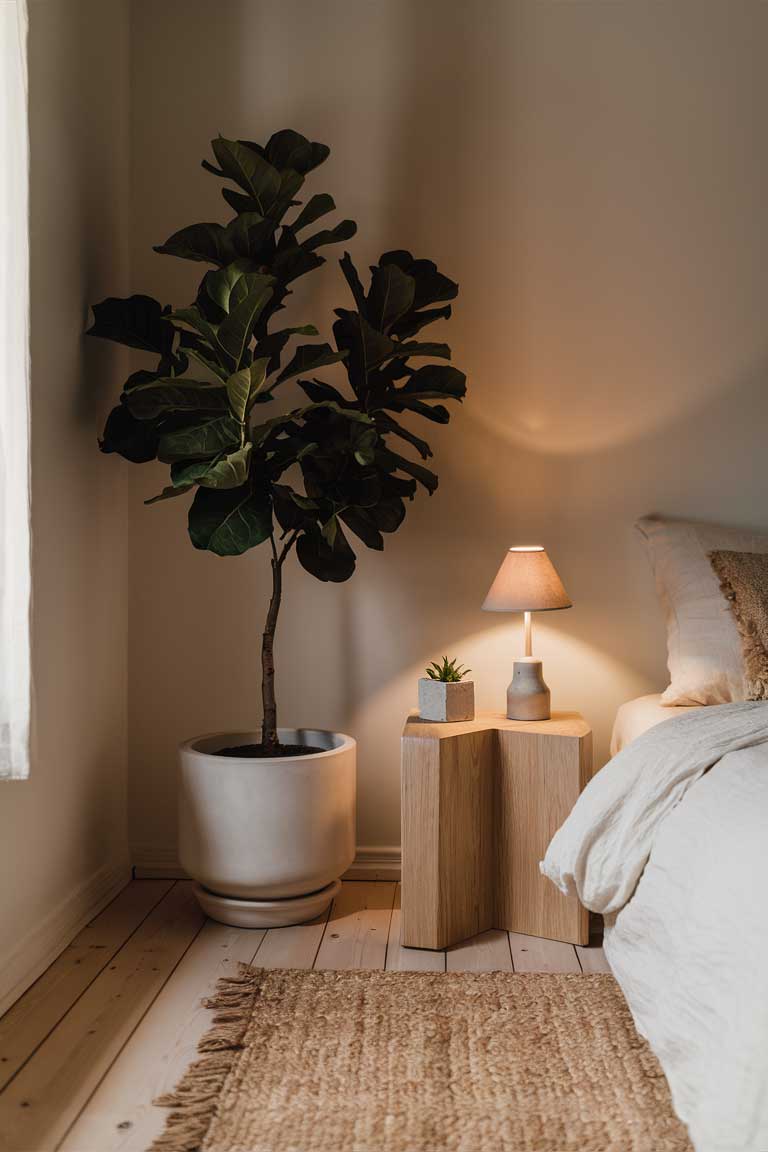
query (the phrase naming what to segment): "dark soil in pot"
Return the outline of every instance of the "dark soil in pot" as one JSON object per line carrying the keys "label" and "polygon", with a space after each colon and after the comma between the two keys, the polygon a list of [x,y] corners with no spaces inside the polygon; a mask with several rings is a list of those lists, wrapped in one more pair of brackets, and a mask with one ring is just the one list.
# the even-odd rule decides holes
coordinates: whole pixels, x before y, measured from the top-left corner
{"label": "dark soil in pot", "polygon": [[298,757],[311,755],[327,751],[327,749],[313,746],[292,744],[283,744],[272,750],[265,750],[262,744],[249,744],[245,745],[222,748],[215,754],[223,757],[242,758],[267,758]]}

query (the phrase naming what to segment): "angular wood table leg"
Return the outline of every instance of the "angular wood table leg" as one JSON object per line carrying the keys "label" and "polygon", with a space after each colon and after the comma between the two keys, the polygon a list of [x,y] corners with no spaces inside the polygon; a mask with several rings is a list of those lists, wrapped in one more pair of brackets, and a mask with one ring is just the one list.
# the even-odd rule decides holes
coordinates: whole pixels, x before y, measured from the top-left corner
{"label": "angular wood table leg", "polygon": [[499,730],[499,789],[497,806],[496,883],[495,927],[511,931],[583,945],[589,940],[588,912],[575,897],[566,897],[540,872],[539,865],[554,834],[565,820],[589,779],[592,758],[591,733],[577,735]]}
{"label": "angular wood table leg", "polygon": [[[495,729],[477,729],[438,739],[404,736],[402,746],[402,875],[403,885],[402,942],[407,947],[441,949],[492,927],[494,908],[494,804],[497,762]],[[440,725],[443,729],[458,726]]]}

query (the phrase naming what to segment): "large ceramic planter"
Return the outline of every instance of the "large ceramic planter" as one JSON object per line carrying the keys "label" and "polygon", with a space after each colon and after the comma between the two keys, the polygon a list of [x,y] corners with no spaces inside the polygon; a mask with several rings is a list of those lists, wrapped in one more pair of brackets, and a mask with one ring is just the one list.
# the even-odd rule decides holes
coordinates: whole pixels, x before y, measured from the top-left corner
{"label": "large ceramic planter", "polygon": [[325,731],[280,729],[281,742],[323,748],[321,752],[295,757],[255,758],[226,757],[215,754],[222,748],[257,743],[261,737],[254,733],[216,734],[193,739],[180,746],[179,819],[180,862],[196,882],[196,896],[205,914],[224,923],[248,927],[274,927],[306,921],[324,912],[340,888],[339,877],[353,864],[355,847],[356,742],[347,735]]}

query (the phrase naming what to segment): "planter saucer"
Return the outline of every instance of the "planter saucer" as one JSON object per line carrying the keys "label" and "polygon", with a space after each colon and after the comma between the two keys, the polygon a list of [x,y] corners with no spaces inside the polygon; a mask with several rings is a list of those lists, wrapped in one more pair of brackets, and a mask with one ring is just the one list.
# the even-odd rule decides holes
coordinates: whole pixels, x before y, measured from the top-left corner
{"label": "planter saucer", "polygon": [[270,900],[251,900],[234,898],[215,894],[198,883],[193,884],[194,894],[203,912],[212,919],[231,926],[263,929],[299,924],[315,918],[327,910],[331,902],[341,890],[341,881],[335,880],[327,886],[315,892],[302,896]]}

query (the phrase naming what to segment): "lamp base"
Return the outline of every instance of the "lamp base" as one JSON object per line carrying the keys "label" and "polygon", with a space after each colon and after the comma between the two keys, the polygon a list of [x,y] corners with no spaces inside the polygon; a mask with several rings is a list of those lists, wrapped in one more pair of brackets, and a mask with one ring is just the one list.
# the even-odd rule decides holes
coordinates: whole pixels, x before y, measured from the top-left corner
{"label": "lamp base", "polygon": [[550,691],[543,679],[541,661],[530,657],[525,657],[514,661],[512,680],[507,690],[507,717],[514,720],[533,721],[550,719]]}

